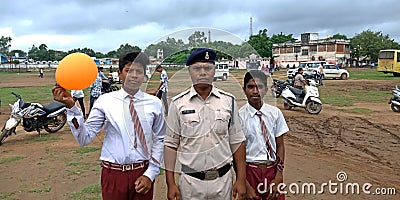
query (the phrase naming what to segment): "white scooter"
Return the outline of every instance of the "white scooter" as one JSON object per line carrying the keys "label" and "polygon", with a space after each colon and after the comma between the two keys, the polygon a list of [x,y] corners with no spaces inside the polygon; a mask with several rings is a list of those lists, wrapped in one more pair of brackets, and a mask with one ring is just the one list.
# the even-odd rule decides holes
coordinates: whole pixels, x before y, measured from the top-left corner
{"label": "white scooter", "polygon": [[307,80],[309,81],[309,85],[305,86],[305,91],[295,88],[291,86],[287,86],[282,92],[282,99],[284,102],[284,109],[289,110],[293,107],[300,107],[305,108],[306,111],[311,114],[317,114],[321,112],[322,108],[322,103],[320,99],[319,98],[319,93],[318,89],[314,80]]}
{"label": "white scooter", "polygon": [[393,95],[394,96],[390,99],[389,104],[391,104],[391,109],[395,112],[400,112],[400,90],[397,85],[392,91]]}

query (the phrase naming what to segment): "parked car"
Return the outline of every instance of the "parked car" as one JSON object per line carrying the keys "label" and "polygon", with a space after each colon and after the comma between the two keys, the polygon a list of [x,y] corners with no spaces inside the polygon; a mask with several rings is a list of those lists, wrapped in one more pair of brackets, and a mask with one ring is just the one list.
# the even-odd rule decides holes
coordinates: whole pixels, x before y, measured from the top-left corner
{"label": "parked car", "polygon": [[287,77],[290,78],[294,78],[295,73],[297,72],[299,68],[302,68],[304,70],[303,75],[312,75],[315,70],[319,68],[317,67],[321,64],[326,64],[326,61],[311,61],[307,62],[301,62],[297,68],[293,69],[288,69],[287,72]]}
{"label": "parked car", "polygon": [[349,76],[349,74],[347,70],[338,68],[338,67],[332,64],[326,64],[324,65],[323,65],[325,77],[325,79],[329,79],[329,78],[346,80]]}
{"label": "parked car", "polygon": [[229,75],[229,68],[227,63],[217,63],[215,66],[215,70],[214,81],[216,81],[218,79],[223,79],[221,80],[226,81]]}

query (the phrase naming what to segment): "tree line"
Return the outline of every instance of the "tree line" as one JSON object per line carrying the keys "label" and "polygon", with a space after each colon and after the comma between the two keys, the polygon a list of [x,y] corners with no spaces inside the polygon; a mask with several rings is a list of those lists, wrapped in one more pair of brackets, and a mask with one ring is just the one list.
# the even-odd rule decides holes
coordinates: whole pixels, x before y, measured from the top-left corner
{"label": "tree line", "polygon": [[[163,50],[164,62],[179,63],[184,63],[191,49],[198,47],[205,47],[212,48],[218,51],[218,59],[242,58],[247,57],[251,54],[256,54],[266,58],[272,58],[272,45],[277,43],[292,42],[296,40],[291,33],[287,35],[282,33],[269,36],[266,29],[261,29],[257,34],[250,36],[247,42],[243,42],[240,44],[234,44],[224,41],[215,41],[209,42],[207,37],[204,32],[196,31],[187,38],[189,42],[185,43],[182,39],[177,39],[168,37],[166,40],[147,46],[144,52],[151,56],[156,57],[158,48]],[[0,52],[10,58],[17,53],[21,56],[28,56],[28,59],[32,59],[36,61],[59,61],[67,55],[71,53],[79,52],[84,53],[92,57],[101,58],[118,58],[120,54],[128,50],[142,50],[138,46],[127,44],[121,44],[118,49],[110,51],[106,53],[99,52],[87,47],[69,50],[68,52],[50,49],[46,44],[40,44],[38,47],[34,45],[26,52],[19,50],[10,50],[12,38],[3,36],[0,39]],[[400,44],[389,37],[389,35],[385,35],[380,31],[376,31],[366,30],[356,35],[352,38],[349,38],[345,35],[337,33],[331,37],[335,39],[349,39],[350,43],[351,57],[356,58],[367,58],[372,62],[376,62],[378,59],[379,50],[384,49],[400,49]]]}

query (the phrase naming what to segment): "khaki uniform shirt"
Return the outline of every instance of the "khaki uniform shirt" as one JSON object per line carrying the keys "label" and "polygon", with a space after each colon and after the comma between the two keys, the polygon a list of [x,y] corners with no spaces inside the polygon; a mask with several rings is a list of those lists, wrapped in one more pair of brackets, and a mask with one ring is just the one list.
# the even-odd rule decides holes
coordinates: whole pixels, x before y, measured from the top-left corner
{"label": "khaki uniform shirt", "polygon": [[[238,119],[238,111],[236,103],[232,95],[216,88],[214,86],[209,96],[204,100],[200,97],[192,86],[190,89],[174,97],[171,102],[169,114],[167,122],[167,130],[164,142],[165,146],[176,148],[181,147],[178,151],[177,155],[178,161],[182,164],[199,171],[222,167],[226,164],[232,162],[232,155],[235,150],[231,150],[230,145],[240,143],[246,140],[241,128]],[[233,111],[233,116],[230,115]]]}

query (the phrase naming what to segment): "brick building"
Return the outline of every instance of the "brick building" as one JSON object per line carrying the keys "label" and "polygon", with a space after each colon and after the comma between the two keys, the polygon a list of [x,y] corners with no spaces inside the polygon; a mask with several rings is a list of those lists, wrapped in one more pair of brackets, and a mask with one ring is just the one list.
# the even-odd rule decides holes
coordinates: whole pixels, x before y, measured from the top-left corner
{"label": "brick building", "polygon": [[345,64],[350,58],[350,48],[349,44],[350,40],[338,39],[327,38],[321,39],[318,38],[318,33],[305,33],[301,35],[301,41],[289,42],[281,43],[277,44],[273,44],[272,53],[276,63],[281,66],[286,66],[288,65],[292,67],[294,65],[298,66],[299,63],[303,61],[311,61],[324,60],[335,65],[340,63]]}

